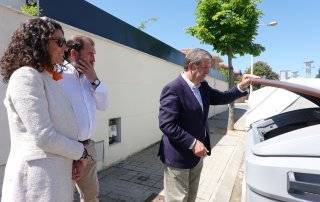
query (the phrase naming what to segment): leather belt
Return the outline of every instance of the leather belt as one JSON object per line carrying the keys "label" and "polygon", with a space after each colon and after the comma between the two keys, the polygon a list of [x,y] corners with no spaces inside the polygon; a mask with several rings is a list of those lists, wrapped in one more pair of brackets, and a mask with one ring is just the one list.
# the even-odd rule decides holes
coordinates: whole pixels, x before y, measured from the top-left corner
{"label": "leather belt", "polygon": [[88,139],[83,141],[78,141],[81,143],[85,146],[87,146],[90,142],[92,140]]}

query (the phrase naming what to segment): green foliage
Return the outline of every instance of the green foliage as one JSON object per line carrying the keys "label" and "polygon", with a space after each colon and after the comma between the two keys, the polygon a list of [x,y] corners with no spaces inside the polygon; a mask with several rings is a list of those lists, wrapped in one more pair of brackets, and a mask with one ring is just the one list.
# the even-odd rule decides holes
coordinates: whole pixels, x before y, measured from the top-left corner
{"label": "green foliage", "polygon": [[229,82],[229,74],[228,69],[220,68],[218,70]]}
{"label": "green foliage", "polygon": [[[229,78],[229,73],[228,69],[223,68],[219,68],[218,70],[227,80],[227,81],[231,80]],[[240,78],[239,78],[234,75],[233,79],[235,84],[238,84],[240,82]]]}
{"label": "green foliage", "polygon": [[[266,63],[261,61],[257,61],[257,62],[253,64],[253,74],[254,74],[261,77],[262,78],[273,80],[279,80],[279,75],[273,71],[271,67]],[[251,70],[250,66],[245,72],[248,74],[250,74]],[[261,86],[254,86],[254,90],[261,88]]]}
{"label": "green foliage", "polygon": [[139,26],[137,28],[140,30],[144,30],[146,28],[146,24],[153,21],[153,22],[157,21],[157,18],[156,17],[152,17],[148,19],[141,22]]}
{"label": "green foliage", "polygon": [[[198,38],[202,43],[212,45],[217,52],[223,55],[228,55],[229,79],[228,78],[230,88],[234,85],[232,58],[238,54],[240,55],[249,54],[257,56],[266,49],[259,44],[254,43],[255,36],[257,35],[257,31],[259,20],[263,12],[256,7],[260,0],[197,0],[196,17],[196,25],[187,29],[187,33]],[[233,129],[234,121],[234,116],[233,105],[231,102],[229,109],[228,129]]]}
{"label": "green foliage", "polygon": [[[263,78],[268,79],[275,80],[279,80],[279,75],[273,71],[271,67],[265,62],[259,61],[257,61],[257,62],[253,64],[253,74],[254,74]],[[251,68],[247,68],[245,72],[248,74],[250,74]]]}
{"label": "green foliage", "polygon": [[262,15],[262,11],[258,9],[256,5],[259,1],[257,0],[198,0],[198,3],[196,13],[196,25],[187,29],[187,33],[200,39],[202,43],[213,45],[215,50],[223,55],[229,55],[233,58],[235,54],[245,55],[243,54],[250,54],[256,56],[266,49],[260,45],[253,42],[257,34],[257,30],[259,19]]}
{"label": "green foliage", "polygon": [[39,8],[38,4],[34,3],[35,4],[26,4],[21,7],[20,10],[24,13],[28,15],[34,16],[38,16],[40,15]]}

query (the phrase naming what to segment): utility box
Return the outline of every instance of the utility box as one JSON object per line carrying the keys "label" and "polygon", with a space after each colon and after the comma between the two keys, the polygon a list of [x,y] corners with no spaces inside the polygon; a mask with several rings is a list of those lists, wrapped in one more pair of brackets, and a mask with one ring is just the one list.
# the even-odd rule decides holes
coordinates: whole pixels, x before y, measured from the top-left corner
{"label": "utility box", "polygon": [[109,132],[108,130],[109,134],[108,134],[109,136],[109,145],[113,145],[112,144],[121,142],[121,118],[111,118],[113,119],[109,119]]}

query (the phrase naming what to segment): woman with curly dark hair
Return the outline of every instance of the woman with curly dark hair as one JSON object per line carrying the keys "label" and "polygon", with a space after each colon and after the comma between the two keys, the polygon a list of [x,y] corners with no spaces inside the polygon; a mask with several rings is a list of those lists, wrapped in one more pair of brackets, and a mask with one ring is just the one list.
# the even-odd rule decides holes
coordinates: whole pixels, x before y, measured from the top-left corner
{"label": "woman with curly dark hair", "polygon": [[4,81],[8,83],[6,95],[4,102],[7,109],[10,131],[11,147],[5,171],[2,194],[2,202],[21,201],[72,201],[73,193],[72,170],[72,162],[85,157],[86,151],[83,145],[77,141],[78,129],[71,105],[63,94],[56,81],[62,78],[55,70],[54,65],[62,63],[65,46],[64,33],[61,26],[56,22],[47,18],[35,18],[23,23],[14,33],[7,49],[0,62],[0,68]]}

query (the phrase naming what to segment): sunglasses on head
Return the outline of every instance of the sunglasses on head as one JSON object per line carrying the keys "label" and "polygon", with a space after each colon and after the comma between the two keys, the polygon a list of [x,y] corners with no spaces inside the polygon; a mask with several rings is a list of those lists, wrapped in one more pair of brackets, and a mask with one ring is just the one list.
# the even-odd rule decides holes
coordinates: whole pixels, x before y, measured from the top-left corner
{"label": "sunglasses on head", "polygon": [[56,43],[60,48],[64,46],[65,44],[66,46],[66,42],[65,38],[61,37],[59,38],[53,38],[49,39],[52,40],[56,42]]}

